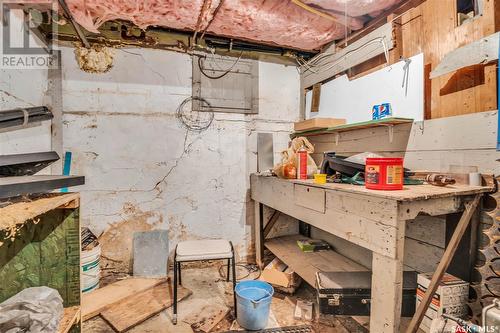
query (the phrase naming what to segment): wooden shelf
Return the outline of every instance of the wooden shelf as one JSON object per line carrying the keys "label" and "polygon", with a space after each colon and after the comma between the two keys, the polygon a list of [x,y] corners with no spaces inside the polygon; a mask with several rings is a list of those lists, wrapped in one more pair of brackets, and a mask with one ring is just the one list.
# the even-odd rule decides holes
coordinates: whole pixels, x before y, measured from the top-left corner
{"label": "wooden shelf", "polygon": [[10,237],[15,236],[17,231],[25,222],[30,220],[49,211],[60,207],[69,208],[74,208],[78,206],[79,198],[79,193],[69,193],[65,194],[56,194],[49,196],[40,198],[30,201],[24,201],[10,204],[0,209],[0,230],[6,233]]}
{"label": "wooden shelf", "polygon": [[266,241],[264,245],[277,257],[287,265],[305,281],[309,284],[314,287],[316,282],[316,272],[323,271],[335,272],[336,271],[369,271],[367,268],[332,250],[307,253],[301,251],[297,244],[297,240],[308,238],[300,235],[293,235],[270,239]]}
{"label": "wooden shelf", "polygon": [[74,306],[72,307],[64,308],[64,311],[63,316],[60,322],[59,329],[57,333],[68,333],[72,326],[80,322],[80,306]]}
{"label": "wooden shelf", "polygon": [[413,123],[414,119],[408,118],[390,117],[392,118],[387,118],[362,122],[348,124],[316,130],[305,131],[301,131],[293,133],[292,136],[295,137],[301,135],[317,135],[327,133],[337,133],[354,130],[360,129],[371,128],[376,127],[387,126],[391,127],[395,125],[409,123]]}

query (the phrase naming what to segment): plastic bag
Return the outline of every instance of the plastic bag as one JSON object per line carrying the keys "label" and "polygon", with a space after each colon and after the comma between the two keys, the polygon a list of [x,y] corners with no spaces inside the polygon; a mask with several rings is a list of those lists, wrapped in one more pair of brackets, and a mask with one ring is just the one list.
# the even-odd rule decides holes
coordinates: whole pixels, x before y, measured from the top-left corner
{"label": "plastic bag", "polygon": [[25,289],[0,304],[0,332],[5,333],[18,333],[22,332],[39,333],[50,333],[57,332],[64,309],[63,306],[63,301],[57,290],[47,287],[35,287]]}
{"label": "plastic bag", "polygon": [[307,138],[303,137],[297,137],[292,140],[289,148],[281,152],[282,159],[281,163],[277,164],[273,169],[274,173],[280,178],[293,179],[297,179],[297,151],[302,148],[308,152],[307,171],[308,177],[312,177],[314,173],[316,173],[318,168],[315,162],[309,154],[314,153],[314,146],[309,142]]}

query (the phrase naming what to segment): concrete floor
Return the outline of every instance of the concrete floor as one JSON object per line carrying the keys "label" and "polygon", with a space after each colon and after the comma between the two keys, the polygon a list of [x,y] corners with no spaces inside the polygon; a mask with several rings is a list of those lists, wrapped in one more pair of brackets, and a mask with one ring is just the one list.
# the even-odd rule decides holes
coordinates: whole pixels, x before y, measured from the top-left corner
{"label": "concrete floor", "polygon": [[[178,308],[178,323],[175,327],[171,322],[171,307],[128,331],[132,333],[166,332],[185,333],[195,332],[191,326],[215,315],[220,311],[228,308],[232,309],[233,297],[231,289],[232,285],[221,279],[216,267],[208,267],[204,268],[187,268],[182,270],[183,286],[193,291],[192,295],[179,303]],[[295,295],[286,297],[282,294],[276,293],[272,300],[271,311],[268,328],[307,324],[311,324],[317,333],[347,333],[352,332],[356,333],[367,332],[362,327],[358,325],[350,318],[336,318],[332,316],[321,316],[312,322],[293,319],[294,307],[293,302],[298,298],[309,300],[314,300],[314,290],[304,282]],[[82,333],[106,333],[115,331],[99,316],[82,323]],[[241,330],[231,313],[210,332],[223,332],[229,330]],[[237,276],[243,275],[245,271],[238,271]]]}

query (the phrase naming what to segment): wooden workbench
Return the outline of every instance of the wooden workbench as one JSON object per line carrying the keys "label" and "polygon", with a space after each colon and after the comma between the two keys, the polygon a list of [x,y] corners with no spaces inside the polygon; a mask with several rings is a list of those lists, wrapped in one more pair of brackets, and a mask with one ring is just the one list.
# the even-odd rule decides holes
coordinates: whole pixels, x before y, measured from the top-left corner
{"label": "wooden workbench", "polygon": [[[361,186],[345,184],[331,184],[317,185],[311,181],[285,180],[274,177],[266,177],[253,174],[251,178],[251,196],[255,203],[256,256],[258,264],[262,266],[262,256],[264,243],[263,234],[262,204],[372,251],[372,292],[370,326],[370,332],[399,332],[402,286],[403,259],[406,221],[414,219],[421,213],[433,216],[454,213],[463,210],[463,204],[479,194],[493,191],[492,187],[485,186],[475,187],[461,185],[442,187],[428,185],[406,186],[400,191],[381,191],[369,190]],[[297,273],[306,277],[306,281],[311,283],[311,273],[299,267]],[[274,254],[278,253],[275,242],[271,241],[268,247]],[[352,262],[351,266],[359,270],[359,266]],[[295,270],[289,258],[286,262]]]}

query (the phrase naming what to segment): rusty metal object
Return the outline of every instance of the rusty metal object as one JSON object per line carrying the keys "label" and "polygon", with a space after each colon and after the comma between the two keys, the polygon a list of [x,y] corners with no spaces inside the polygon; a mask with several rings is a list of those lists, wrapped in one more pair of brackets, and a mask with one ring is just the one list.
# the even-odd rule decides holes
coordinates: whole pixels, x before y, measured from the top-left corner
{"label": "rusty metal object", "polygon": [[444,187],[442,186],[452,185],[456,183],[455,179],[449,176],[441,174],[437,174],[433,173],[432,174],[428,174],[425,179],[426,182],[432,185],[439,186]]}

